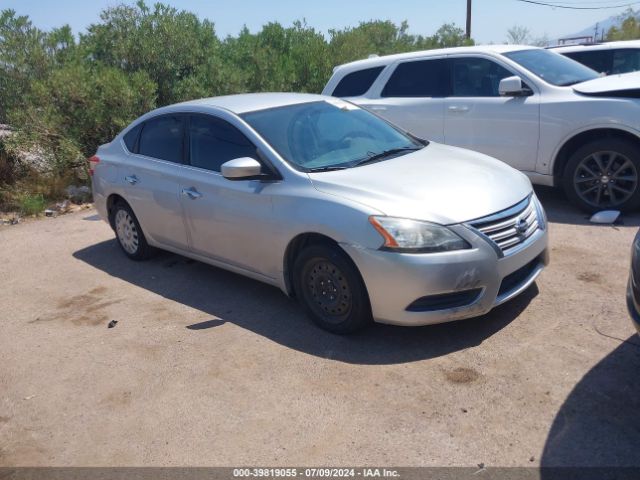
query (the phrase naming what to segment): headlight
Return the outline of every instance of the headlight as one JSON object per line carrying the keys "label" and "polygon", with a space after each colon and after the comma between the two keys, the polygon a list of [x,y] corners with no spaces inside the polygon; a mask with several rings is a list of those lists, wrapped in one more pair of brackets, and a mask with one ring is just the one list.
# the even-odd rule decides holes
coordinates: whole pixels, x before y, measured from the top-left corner
{"label": "headlight", "polygon": [[408,219],[382,216],[371,216],[369,219],[374,228],[381,234],[384,239],[383,249],[401,252],[420,253],[428,253],[467,249],[471,248],[470,244],[446,227],[432,223]]}

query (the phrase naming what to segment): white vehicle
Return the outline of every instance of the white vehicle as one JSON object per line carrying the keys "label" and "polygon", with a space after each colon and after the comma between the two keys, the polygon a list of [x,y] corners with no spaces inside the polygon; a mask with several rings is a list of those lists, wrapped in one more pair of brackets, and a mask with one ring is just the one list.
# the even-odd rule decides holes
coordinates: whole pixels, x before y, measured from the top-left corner
{"label": "white vehicle", "polygon": [[553,47],[552,50],[579,62],[598,72],[608,75],[626,73],[636,71],[640,71],[640,40],[631,40],[629,41],[622,41]]}
{"label": "white vehicle", "polygon": [[366,59],[337,67],[322,94],[343,97],[374,112],[420,137],[481,152],[497,158],[527,174],[533,183],[551,186],[563,186],[569,199],[588,212],[607,208],[630,209],[640,205],[640,72],[606,77],[562,55],[537,47],[489,45],[414,52]]}

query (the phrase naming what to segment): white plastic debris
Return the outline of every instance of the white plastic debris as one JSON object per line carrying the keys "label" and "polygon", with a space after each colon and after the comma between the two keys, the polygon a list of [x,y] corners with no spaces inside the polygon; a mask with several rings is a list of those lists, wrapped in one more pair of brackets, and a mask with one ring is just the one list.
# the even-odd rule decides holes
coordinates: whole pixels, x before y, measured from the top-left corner
{"label": "white plastic debris", "polygon": [[616,210],[605,210],[595,213],[590,219],[590,223],[603,224],[612,224],[616,222],[620,215],[620,211]]}

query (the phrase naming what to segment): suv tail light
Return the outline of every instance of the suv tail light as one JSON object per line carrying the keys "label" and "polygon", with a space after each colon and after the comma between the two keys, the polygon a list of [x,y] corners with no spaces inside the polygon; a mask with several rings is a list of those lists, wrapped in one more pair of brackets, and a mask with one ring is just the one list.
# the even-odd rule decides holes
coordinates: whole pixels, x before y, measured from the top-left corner
{"label": "suv tail light", "polygon": [[99,157],[96,154],[88,159],[89,166],[88,171],[90,176],[93,176],[95,169],[95,168],[100,161]]}

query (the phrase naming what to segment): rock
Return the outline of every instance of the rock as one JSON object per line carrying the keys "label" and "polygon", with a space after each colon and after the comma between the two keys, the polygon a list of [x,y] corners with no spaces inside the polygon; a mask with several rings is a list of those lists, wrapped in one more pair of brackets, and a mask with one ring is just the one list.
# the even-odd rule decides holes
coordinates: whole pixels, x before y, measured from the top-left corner
{"label": "rock", "polygon": [[79,186],[71,185],[65,190],[68,197],[73,203],[79,204],[88,203],[91,199],[91,189],[87,186]]}
{"label": "rock", "polygon": [[118,321],[116,320],[111,320],[108,325],[108,328],[113,328],[117,325]]}
{"label": "rock", "polygon": [[44,215],[47,217],[56,217],[57,215],[57,211],[51,209],[47,209],[44,211]]}

